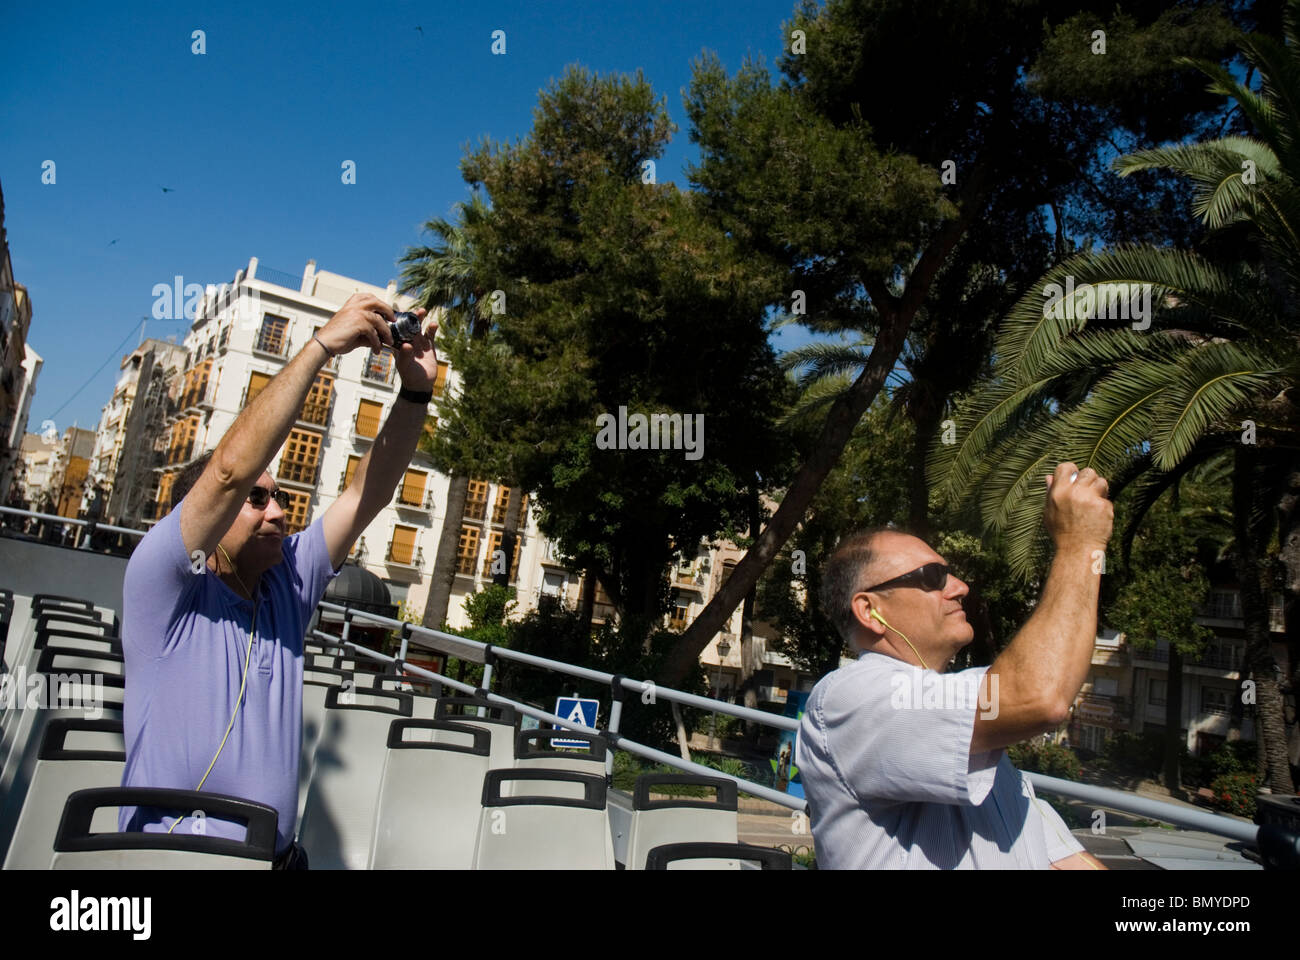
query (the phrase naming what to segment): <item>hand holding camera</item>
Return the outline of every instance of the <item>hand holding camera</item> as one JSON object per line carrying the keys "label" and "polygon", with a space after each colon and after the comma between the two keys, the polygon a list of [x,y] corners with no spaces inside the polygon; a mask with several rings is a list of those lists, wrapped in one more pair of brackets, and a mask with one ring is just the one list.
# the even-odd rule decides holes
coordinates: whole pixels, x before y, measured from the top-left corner
{"label": "hand holding camera", "polygon": [[1046,478],[1048,490],[1044,512],[1044,522],[1058,548],[1071,543],[1091,547],[1104,548],[1112,533],[1114,512],[1113,505],[1107,496],[1109,483],[1091,468],[1081,469],[1068,461],[1058,465],[1053,475]]}

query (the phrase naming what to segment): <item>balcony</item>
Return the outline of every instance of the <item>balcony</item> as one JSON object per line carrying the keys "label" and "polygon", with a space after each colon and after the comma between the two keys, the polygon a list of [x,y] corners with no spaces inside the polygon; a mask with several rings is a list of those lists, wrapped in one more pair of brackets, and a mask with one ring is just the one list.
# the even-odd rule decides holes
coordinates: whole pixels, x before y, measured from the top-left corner
{"label": "balcony", "polygon": [[180,405],[180,410],[185,413],[195,412],[213,409],[212,399],[208,395],[208,384],[205,380],[202,384],[196,385],[183,394]]}
{"label": "balcony", "polygon": [[1073,719],[1086,723],[1101,724],[1126,723],[1131,707],[1127,697],[1086,693],[1079,698],[1073,709]]}
{"label": "balcony", "polygon": [[416,548],[414,556],[411,555],[409,545],[399,544],[394,540],[390,540],[385,555],[385,562],[391,576],[397,579],[402,579],[414,582],[419,580],[425,563],[422,548]]}
{"label": "balcony", "polygon": [[404,491],[400,486],[392,502],[392,506],[399,511],[426,513],[432,509],[433,503],[432,489],[426,489],[418,502],[414,502],[404,499]]}
{"label": "balcony", "polygon": [[305,401],[298,417],[299,422],[319,426],[328,426],[330,412],[333,403],[329,400],[317,402]]}
{"label": "balcony", "polygon": [[370,353],[362,370],[362,379],[370,383],[381,384],[387,386],[391,386],[393,378],[393,365],[390,355],[382,353],[378,354]]}
{"label": "balcony", "polygon": [[354,418],[352,433],[352,441],[372,441],[378,434],[381,424],[380,417],[376,415],[364,414],[359,412]]}
{"label": "balcony", "polygon": [[307,486],[315,486],[319,468],[319,463],[301,463],[292,462],[281,464],[277,477],[280,481]]}
{"label": "balcony", "polygon": [[287,357],[288,347],[287,331],[282,328],[268,328],[263,325],[253,346],[254,353],[281,359]]}

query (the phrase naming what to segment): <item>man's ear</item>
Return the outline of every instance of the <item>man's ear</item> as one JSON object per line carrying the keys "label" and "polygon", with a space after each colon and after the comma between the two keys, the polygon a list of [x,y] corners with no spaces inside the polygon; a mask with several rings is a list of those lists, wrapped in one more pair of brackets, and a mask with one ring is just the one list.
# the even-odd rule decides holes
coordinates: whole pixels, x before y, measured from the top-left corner
{"label": "man's ear", "polygon": [[860,627],[875,635],[869,638],[872,642],[877,636],[883,636],[885,628],[878,620],[871,616],[871,605],[866,594],[856,594],[851,601],[853,613]]}

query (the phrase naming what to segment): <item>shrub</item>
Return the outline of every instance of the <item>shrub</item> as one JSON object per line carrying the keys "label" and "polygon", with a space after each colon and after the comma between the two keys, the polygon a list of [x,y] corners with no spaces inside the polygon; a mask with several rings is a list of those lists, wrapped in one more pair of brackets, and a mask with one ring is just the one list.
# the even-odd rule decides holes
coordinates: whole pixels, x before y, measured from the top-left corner
{"label": "shrub", "polygon": [[1253,819],[1256,808],[1257,783],[1254,774],[1238,772],[1221,775],[1213,780],[1211,787],[1214,795],[1209,803],[1214,807],[1236,815]]}
{"label": "shrub", "polygon": [[1008,758],[1019,769],[1064,779],[1078,781],[1081,775],[1081,764],[1079,758],[1070,748],[1053,743],[1033,740],[1013,745],[1007,749]]}

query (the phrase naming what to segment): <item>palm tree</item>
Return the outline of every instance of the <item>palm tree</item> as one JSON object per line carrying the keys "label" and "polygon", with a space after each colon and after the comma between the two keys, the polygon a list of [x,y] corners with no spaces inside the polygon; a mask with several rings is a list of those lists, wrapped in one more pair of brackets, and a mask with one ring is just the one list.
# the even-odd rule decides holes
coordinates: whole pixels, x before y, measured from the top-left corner
{"label": "palm tree", "polygon": [[1273,578],[1266,550],[1275,531],[1280,533],[1287,578],[1287,624],[1294,630],[1300,571],[1300,393],[1300,330],[1294,304],[1300,285],[1300,87],[1299,2],[1291,0],[1284,44],[1258,33],[1243,38],[1242,49],[1263,80],[1256,94],[1217,64],[1194,63],[1211,78],[1210,90],[1231,97],[1258,134],[1140,151],[1115,161],[1120,176],[1159,166],[1184,175],[1195,184],[1193,209],[1209,229],[1201,252],[1143,246],[1080,254],[1056,266],[1016,304],[998,338],[993,372],[960,412],[957,443],[931,446],[931,467],[947,495],[960,497],[977,492],[985,526],[1006,531],[1013,566],[1025,576],[1039,567],[1047,545],[1040,527],[1042,478],[1058,460],[1071,460],[1115,479],[1112,493],[1133,485],[1135,526],[1148,506],[1190,470],[1219,456],[1231,456],[1235,544],[1247,638],[1246,666],[1257,692],[1261,780],[1280,792],[1293,792],[1279,684],[1270,647],[1267,604]]}
{"label": "palm tree", "polygon": [[[401,276],[403,293],[416,295],[420,305],[431,311],[441,310],[439,338],[443,346],[452,340],[482,340],[490,324],[490,309],[481,279],[481,258],[472,241],[471,231],[492,214],[486,202],[476,190],[468,202],[459,202],[453,206],[453,221],[437,217],[426,222],[423,229],[433,237],[432,245],[411,248],[398,262],[404,264]],[[456,570],[460,530],[471,477],[453,470],[450,479],[448,499],[423,617],[423,626],[438,628],[445,622]],[[431,449],[433,424],[427,424],[419,445],[426,453]]]}

